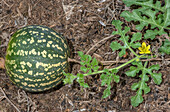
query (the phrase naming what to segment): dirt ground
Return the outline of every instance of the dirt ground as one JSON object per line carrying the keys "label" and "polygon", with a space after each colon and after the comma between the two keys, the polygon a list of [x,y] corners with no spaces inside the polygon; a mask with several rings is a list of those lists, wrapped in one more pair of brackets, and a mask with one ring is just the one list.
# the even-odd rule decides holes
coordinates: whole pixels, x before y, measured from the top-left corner
{"label": "dirt ground", "polygon": [[[52,28],[56,31],[60,33],[68,39],[72,55],[72,58],[79,60],[77,55],[77,51],[82,51],[102,61],[119,61],[116,63],[112,62],[112,64],[106,62],[104,67],[111,67],[118,66],[121,62],[132,58],[131,54],[127,54],[127,56],[123,58],[117,58],[118,51],[114,54],[109,46],[111,42],[117,40],[117,36],[110,36],[113,30],[115,30],[112,24],[111,25],[112,20],[121,20],[135,32],[134,25],[131,23],[127,23],[124,19],[119,16],[121,12],[128,8],[123,4],[121,0],[1,0],[0,9],[0,30],[0,57],[5,58],[5,53],[9,39],[14,32],[18,29],[25,26],[34,24],[47,26]],[[139,78],[133,78],[127,77],[124,73],[128,68],[127,66],[119,71],[121,81],[118,84],[112,83],[111,96],[105,99],[101,99],[103,91],[107,87],[100,86],[101,82],[99,78],[100,74],[86,78],[86,82],[90,85],[90,88],[81,90],[79,85],[76,82],[72,85],[64,85],[62,84],[50,91],[38,94],[26,92],[15,86],[9,79],[4,69],[0,69],[0,89],[0,112],[17,112],[17,109],[22,112],[168,112],[170,104],[169,72],[170,66],[170,56],[158,54],[158,49],[160,46],[162,37],[158,35],[154,41],[147,40],[158,57],[156,59],[149,62],[150,65],[159,64],[161,68],[159,72],[162,73],[163,80],[160,86],[155,85],[152,80],[148,84],[151,89],[151,93],[144,95],[144,102],[137,107],[132,107],[130,103],[130,97],[136,93],[131,90],[131,85],[139,80]],[[76,63],[71,63],[71,73],[76,74],[80,69],[80,65]],[[97,46],[91,49],[98,41],[101,41]],[[102,41],[101,40],[106,38],[108,39]],[[3,97],[6,95],[7,98]]]}

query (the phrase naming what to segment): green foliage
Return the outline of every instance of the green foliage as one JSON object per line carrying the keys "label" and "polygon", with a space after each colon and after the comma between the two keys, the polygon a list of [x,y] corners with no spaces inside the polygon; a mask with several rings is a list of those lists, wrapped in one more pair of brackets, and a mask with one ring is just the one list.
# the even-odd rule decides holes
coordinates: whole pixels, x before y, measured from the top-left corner
{"label": "green foliage", "polygon": [[129,71],[128,71],[124,73],[128,76],[135,77],[139,72],[140,71],[143,73],[138,76],[142,79],[139,82],[135,83],[131,86],[132,90],[137,90],[137,91],[136,95],[131,97],[131,103],[133,106],[137,106],[141,103],[143,102],[142,91],[144,91],[144,94],[148,94],[146,93],[150,92],[150,88],[148,87],[146,82],[149,80],[149,76],[148,78],[147,74],[150,74],[153,79],[155,83],[159,85],[162,81],[162,74],[160,73],[154,73],[151,71],[155,70],[159,70],[159,65],[153,65],[148,68],[146,68],[147,63],[146,61],[144,67],[142,63],[143,62],[133,62],[132,64],[138,67],[131,66]]}
{"label": "green foliage", "polygon": [[159,50],[160,51],[167,54],[170,54],[170,42],[167,38],[163,43],[163,44]]}
{"label": "green foliage", "polygon": [[89,87],[87,83],[85,83],[84,79],[84,75],[80,73],[78,73],[77,76],[77,81],[80,85],[81,86],[85,88]]}
{"label": "green foliage", "polygon": [[80,69],[85,73],[86,73],[86,72],[90,74],[91,72],[92,74],[92,69],[94,71],[98,71],[99,67],[98,64],[98,60],[97,62],[96,58],[91,59],[93,58],[89,55],[84,55],[83,52],[79,51],[78,53],[81,58],[81,60],[80,64],[82,65]]}
{"label": "green foliage", "polygon": [[76,79],[78,77],[70,73],[65,73],[63,70],[63,74],[65,77],[65,79],[63,79],[64,84],[68,84],[66,83],[71,84],[72,84],[74,79]]}
{"label": "green foliage", "polygon": [[113,31],[112,35],[118,35],[120,36],[119,40],[124,44],[122,45],[117,42],[113,42],[109,45],[113,51],[119,50],[120,49],[121,50],[119,54],[120,57],[124,55],[126,51],[126,50],[130,50],[136,57],[123,64],[119,66],[114,68],[101,70],[99,71],[98,61],[94,58],[93,58],[89,55],[82,54],[84,53],[80,51],[79,50],[78,54],[80,57],[81,63],[80,61],[81,66],[80,69],[81,71],[76,75],[75,75],[68,73],[69,74],[64,73],[65,77],[67,78],[63,80],[65,84],[69,83],[69,84],[73,82],[73,80],[78,79],[76,80],[80,85],[80,86],[85,88],[89,87],[87,83],[85,83],[84,77],[90,75],[98,74],[101,73],[100,80],[101,78],[101,86],[105,86],[108,87],[104,90],[102,98],[107,98],[111,93],[111,83],[114,82],[118,83],[120,79],[118,75],[116,75],[120,68],[121,68],[132,62],[133,66],[130,66],[130,70],[125,72],[126,76],[134,77],[138,76],[142,79],[131,86],[132,90],[137,90],[136,95],[131,97],[131,103],[133,106],[137,106],[144,101],[143,100],[142,94],[143,96],[143,91],[145,95],[146,94],[151,91],[147,84],[149,80],[148,74],[149,75],[150,73],[150,76],[153,80],[155,83],[159,85],[162,81],[162,74],[160,73],[155,73],[156,70],[159,70],[159,65],[153,65],[149,67],[147,67],[147,62],[143,65],[140,59],[141,58],[150,58],[150,56],[144,55],[137,55],[133,49],[135,49],[141,46],[141,45],[138,41],[142,39],[142,34],[138,32],[133,34],[134,35],[130,36],[126,33],[130,31],[129,27],[124,26],[126,27],[122,28],[122,22],[118,20],[115,20],[111,23],[116,27],[117,31]]}
{"label": "green foliage", "polygon": [[117,83],[120,81],[118,80],[120,80],[118,75],[114,75],[119,71],[117,69],[113,69],[111,72],[107,69],[104,69],[104,72],[106,73],[102,73],[101,77],[100,75],[101,82],[101,86],[107,85],[107,87],[104,91],[102,98],[106,98],[107,97],[111,94],[110,89],[111,89],[111,85],[110,85],[113,80]]}
{"label": "green foliage", "polygon": [[[102,98],[107,98],[111,93],[111,83],[115,82],[118,83],[120,79],[118,75],[117,74],[119,70],[120,69],[128,64],[132,63],[132,65],[129,70],[125,72],[126,75],[130,77],[135,77],[139,76],[140,80],[139,81],[132,84],[131,89],[135,91],[136,91],[136,95],[131,97],[131,102],[132,106],[136,107],[137,106],[144,100],[142,95],[150,92],[150,88],[147,84],[148,81],[150,76],[151,78],[155,84],[160,85],[162,81],[162,74],[160,73],[155,73],[160,69],[159,65],[153,65],[148,67],[148,63],[147,61],[143,64],[142,60],[140,59],[145,58],[149,59],[154,57],[148,56],[144,51],[143,55],[139,55],[133,50],[140,47],[141,45],[138,41],[142,40],[142,36],[141,32],[133,33],[133,35],[128,35],[128,32],[130,32],[130,28],[126,26],[122,28],[123,24],[124,23],[118,20],[115,20],[111,23],[114,25],[117,30],[112,32],[112,35],[119,35],[119,44],[116,40],[110,44],[110,48],[111,48],[113,52],[117,50],[119,50],[119,56],[121,57],[126,54],[127,50],[131,51],[136,57],[121,65],[117,67],[109,69],[99,70],[98,61],[94,58],[93,58],[89,55],[82,54],[84,53],[80,51],[78,53],[81,59],[80,65],[81,64],[80,70],[82,70],[76,75],[75,75],[68,73],[64,73],[65,77],[67,78],[63,80],[65,84],[69,83],[69,84],[73,82],[73,80],[77,79],[76,81],[83,87],[89,87],[87,83],[85,83],[84,77],[90,75],[101,74],[100,78],[101,80],[101,86],[105,86],[108,87],[104,90]],[[169,1],[165,1],[165,5],[163,6],[162,7],[160,1],[153,2],[153,0],[123,0],[125,4],[129,7],[129,6],[136,5],[136,7],[140,6],[139,8],[135,9],[131,12],[127,11],[125,11],[120,15],[123,17],[128,21],[131,22],[129,21],[140,22],[138,23],[140,24],[136,25],[136,29],[141,30],[148,27],[149,28],[144,35],[145,39],[149,38],[154,39],[156,35],[158,35],[167,34],[164,29],[169,30],[170,20],[169,21],[170,13],[170,3]],[[159,49],[160,51],[165,53],[170,54],[170,42],[167,40],[165,40],[163,46]],[[148,52],[150,52],[149,50],[150,46],[148,44],[149,48],[147,47],[146,47]]]}
{"label": "green foliage", "polygon": [[115,81],[117,84],[119,81],[120,80],[118,75],[115,74],[118,72],[118,69],[114,69],[110,70],[109,69],[105,69],[101,71],[98,71],[99,67],[98,65],[98,61],[95,58],[91,59],[93,58],[89,55],[85,55],[83,52],[79,51],[78,54],[79,55],[81,59],[80,58],[81,62],[80,61],[81,66],[80,69],[83,73],[84,71],[84,74],[80,73],[77,73],[77,75],[74,75],[70,73],[65,73],[63,70],[63,73],[66,78],[63,80],[64,84],[72,84],[75,79],[76,79],[76,80],[80,85],[80,86],[85,88],[89,87],[87,83],[85,83],[84,77],[90,75],[96,74],[98,73],[102,73],[101,78],[100,76],[101,80],[101,86],[103,86],[107,85],[107,87],[104,91],[103,94],[103,98],[109,97],[108,96],[112,93],[110,92],[111,86],[112,85],[110,85],[112,81]]}
{"label": "green foliage", "polygon": [[141,46],[142,45],[138,42],[136,42],[134,41],[141,40],[142,34],[138,32],[138,33],[133,34],[133,35],[130,42],[128,42],[130,38],[128,35],[126,35],[128,31],[129,33],[130,29],[129,27],[125,27],[123,31],[122,28],[122,26],[120,26],[124,23],[118,20],[115,20],[111,23],[116,27],[117,31],[113,31],[112,34],[113,35],[118,35],[122,36],[120,38],[120,42],[121,40],[124,44],[123,47],[120,43],[116,42],[112,42],[110,45],[110,46],[113,51],[121,49],[120,53],[119,51],[119,55],[121,58],[124,54],[125,56],[126,50],[127,49],[131,48],[129,47],[136,48],[137,48]]}
{"label": "green foliage", "polygon": [[170,27],[168,27],[170,24],[170,2],[165,0],[165,5],[163,6],[161,6],[161,2],[160,1],[156,1],[155,5],[153,1],[154,0],[147,0],[143,1],[135,0],[123,0],[123,2],[127,5],[125,6],[131,7],[129,6],[134,5],[141,6],[137,9],[133,9],[133,11],[132,12],[126,11],[122,12],[121,15],[123,17],[129,22],[131,21],[140,22],[137,26],[136,24],[136,29],[141,30],[145,27],[151,26],[150,30],[147,30],[145,34],[144,35],[145,39],[152,38],[150,39],[154,39],[156,35],[168,34],[163,30],[168,29],[170,29]]}

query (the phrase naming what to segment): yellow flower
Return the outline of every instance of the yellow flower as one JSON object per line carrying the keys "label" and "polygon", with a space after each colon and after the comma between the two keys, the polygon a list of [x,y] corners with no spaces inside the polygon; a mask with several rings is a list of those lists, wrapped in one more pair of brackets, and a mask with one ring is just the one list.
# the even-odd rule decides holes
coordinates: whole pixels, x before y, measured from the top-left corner
{"label": "yellow flower", "polygon": [[147,43],[143,42],[141,47],[137,48],[141,51],[138,53],[143,54],[149,54],[152,53],[148,50],[150,49],[150,45],[146,46],[146,44]]}

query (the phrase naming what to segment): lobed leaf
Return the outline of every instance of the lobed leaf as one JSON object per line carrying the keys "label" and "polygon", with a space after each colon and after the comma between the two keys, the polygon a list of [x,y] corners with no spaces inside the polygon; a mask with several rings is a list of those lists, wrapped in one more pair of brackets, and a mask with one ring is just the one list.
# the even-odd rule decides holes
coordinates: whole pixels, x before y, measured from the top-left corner
{"label": "lobed leaf", "polygon": [[116,50],[120,49],[121,48],[123,47],[119,44],[121,43],[116,42],[112,42],[110,45],[111,48],[113,52]]}
{"label": "lobed leaf", "polygon": [[153,70],[159,70],[160,66],[159,68],[159,65],[153,65],[147,68],[146,69],[147,63],[146,61],[144,65],[143,65],[141,61],[137,62],[133,62],[132,64],[136,66],[131,66],[129,71],[128,71],[124,73],[128,76],[132,76],[132,77],[136,76],[137,73],[140,73],[139,70],[140,72],[141,70],[141,74],[138,76],[142,79],[138,82],[134,83],[131,87],[132,90],[137,90],[137,94],[131,98],[131,102],[133,106],[138,106],[143,100],[142,95],[142,91],[144,91],[144,94],[148,94],[146,93],[150,92],[150,88],[148,86],[146,82],[150,79],[149,78],[147,74],[150,74],[156,84],[160,84],[162,81],[162,77],[161,73],[153,73]]}
{"label": "lobed leaf", "polygon": [[87,67],[83,66],[80,67],[81,71],[83,71],[85,74],[89,69]]}
{"label": "lobed leaf", "polygon": [[118,75],[114,75],[113,73],[113,78],[116,83],[118,83],[120,81],[120,77]]}
{"label": "lobed leaf", "polygon": [[111,73],[108,69],[104,69],[105,74],[104,72],[100,77],[101,81],[101,86],[107,85],[107,88],[104,90],[102,98],[106,98],[107,97],[111,94],[110,89],[111,89],[111,85],[110,85],[113,80],[117,83],[118,83],[120,79],[118,75],[114,75],[119,71],[116,69],[112,70]]}
{"label": "lobed leaf", "polygon": [[137,106],[141,103],[143,102],[142,91],[143,90],[138,89],[140,90],[138,90],[136,95],[131,97],[131,102],[132,106],[136,107]]}
{"label": "lobed leaf", "polygon": [[106,97],[110,96],[111,92],[110,90],[111,88],[110,84],[105,90],[104,90],[102,98],[108,98]]}
{"label": "lobed leaf", "polygon": [[139,71],[139,69],[135,68],[137,67],[131,66],[129,71],[127,71],[124,73],[128,76],[135,77],[136,75]]}
{"label": "lobed leaf", "polygon": [[95,66],[98,65],[98,62],[96,58],[92,58],[94,59],[92,60],[91,65]]}
{"label": "lobed leaf", "polygon": [[163,31],[165,30],[160,30],[154,29],[156,30],[147,30],[145,34],[144,35],[145,39],[149,39],[149,38],[153,40],[157,34],[162,35],[162,34],[166,34],[167,33]]}
{"label": "lobed leaf", "polygon": [[81,86],[85,88],[88,88],[89,87],[87,83],[85,83],[84,79],[84,75],[80,73],[78,73],[77,76],[77,81],[80,85]]}
{"label": "lobed leaf", "polygon": [[74,80],[75,79],[78,77],[70,73],[65,73],[63,70],[63,74],[65,77],[65,79],[63,79],[64,84],[72,84]]}
{"label": "lobed leaf", "polygon": [[[169,24],[170,26],[170,3],[169,1],[165,1],[165,5],[163,6],[162,7],[160,1],[156,1],[156,3],[153,2],[153,0],[146,1],[132,0],[123,0],[124,2],[128,7],[132,5],[137,5],[142,6],[137,9],[135,9],[131,12],[127,11],[122,12],[121,15],[123,17],[129,22],[131,21],[140,22],[136,27],[137,30],[141,30],[145,27],[151,26],[150,30],[147,30],[145,36],[144,34],[145,39],[149,38],[154,39],[156,35],[168,34],[163,30],[168,29],[170,29]],[[158,29],[155,29],[156,28]]]}
{"label": "lobed leaf", "polygon": [[153,0],[123,0],[123,1],[126,5],[127,7],[131,7],[130,6],[135,4],[136,5],[143,6],[143,8],[148,9],[148,8],[151,9],[151,8],[164,12],[165,11],[165,7],[166,6],[162,7],[160,1],[156,1],[155,5],[154,3],[153,5]]}
{"label": "lobed leaf", "polygon": [[160,68],[158,64],[157,65],[153,65],[151,66],[147,69],[147,73],[149,73],[153,79],[156,84],[160,85],[160,84],[162,81],[162,74],[160,73],[154,73],[151,71],[155,70],[159,70]]}
{"label": "lobed leaf", "polygon": [[163,43],[163,45],[161,47],[160,49],[159,47],[159,51],[164,52],[162,53],[170,54],[170,42],[167,38]]}
{"label": "lobed leaf", "polygon": [[93,71],[97,71],[99,68],[97,59],[95,58],[91,59],[93,58],[89,55],[85,55],[83,52],[79,51],[78,53],[81,59],[81,60],[80,64],[83,66],[80,67],[81,71],[83,71],[85,73],[89,72],[88,73],[88,74],[92,73],[92,69]]}
{"label": "lobed leaf", "polygon": [[133,48],[137,48],[141,46],[142,45],[138,42],[135,41],[141,40],[142,36],[142,34],[138,32],[138,33],[133,34],[133,35],[130,42],[129,41],[130,38],[127,34],[128,31],[129,33],[130,29],[129,27],[125,27],[123,31],[122,28],[122,22],[118,20],[115,20],[111,23],[116,27],[117,31],[113,31],[112,34],[115,35],[119,35],[121,36],[119,40],[123,42],[124,45],[119,44],[121,43],[116,42],[112,42],[110,45],[110,46],[114,53],[115,50],[119,50],[120,48],[119,56],[121,57],[126,54],[126,49],[131,49],[131,47]]}

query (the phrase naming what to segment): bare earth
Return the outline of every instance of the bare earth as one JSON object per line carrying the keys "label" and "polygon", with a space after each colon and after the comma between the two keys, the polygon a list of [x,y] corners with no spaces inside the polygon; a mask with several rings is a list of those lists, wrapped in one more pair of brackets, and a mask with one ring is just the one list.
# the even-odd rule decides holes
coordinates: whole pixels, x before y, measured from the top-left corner
{"label": "bare earth", "polygon": [[[38,25],[44,25],[52,28],[56,31],[60,33],[68,39],[72,55],[72,58],[79,60],[77,53],[77,51],[82,51],[96,58],[101,61],[115,61],[115,62],[109,63],[105,62],[105,68],[114,67],[119,65],[121,60],[125,62],[133,57],[129,52],[124,58],[118,58],[117,56],[118,52],[113,53],[109,46],[112,41],[116,41],[118,36],[109,37],[115,28],[111,25],[112,20],[121,20],[135,32],[136,32],[135,27],[132,23],[127,23],[124,18],[120,17],[120,13],[125,10],[125,6],[121,0],[107,0],[102,2],[101,0],[2,0],[0,6],[0,27],[0,57],[5,58],[5,53],[9,39],[14,32],[20,28],[29,25],[37,24]],[[139,81],[139,78],[133,78],[127,77],[124,73],[129,67],[122,68],[119,73],[121,80],[118,84],[112,83],[111,96],[105,99],[101,98],[104,90],[106,87],[101,86],[100,74],[93,76],[86,77],[85,81],[90,85],[90,88],[81,90],[80,86],[76,82],[72,85],[60,85],[53,90],[38,94],[26,92],[15,86],[9,79],[5,70],[0,69],[0,93],[0,112],[17,112],[17,109],[22,112],[168,112],[170,101],[169,77],[170,65],[170,55],[162,55],[158,54],[158,49],[161,45],[162,38],[164,37],[158,36],[152,41],[147,39],[147,42],[151,45],[154,52],[158,56],[156,59],[149,62],[150,65],[159,64],[161,68],[159,72],[163,74],[163,81],[160,86],[155,85],[152,80],[147,84],[151,87],[151,92],[144,96],[144,102],[137,107],[132,107],[130,103],[130,97],[136,93],[131,90],[131,85],[135,82]],[[76,74],[80,69],[80,65],[76,63],[71,63],[71,73]],[[91,48],[98,42],[103,39],[105,39],[92,49]]]}

